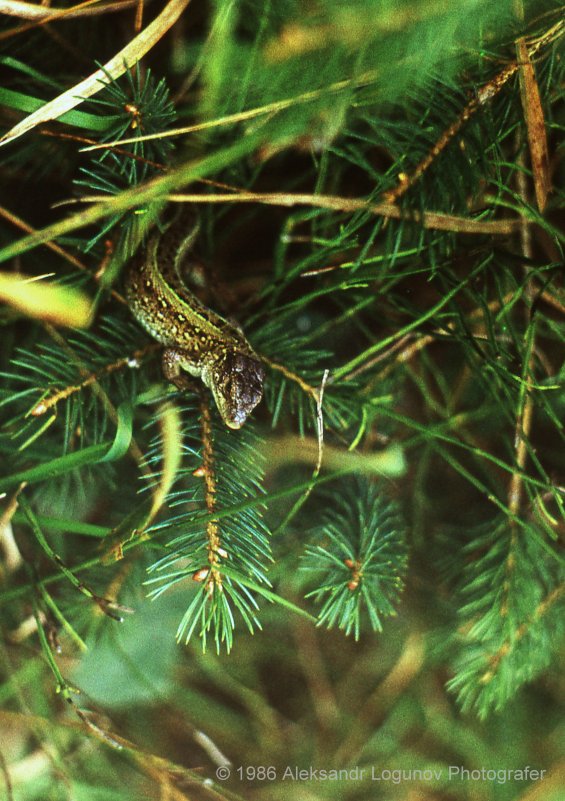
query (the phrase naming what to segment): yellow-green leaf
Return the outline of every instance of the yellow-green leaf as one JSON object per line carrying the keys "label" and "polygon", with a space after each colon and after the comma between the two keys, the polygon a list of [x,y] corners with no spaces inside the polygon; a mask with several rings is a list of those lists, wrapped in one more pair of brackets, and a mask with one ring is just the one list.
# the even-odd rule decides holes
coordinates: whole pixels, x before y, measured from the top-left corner
{"label": "yellow-green leaf", "polygon": [[[393,478],[403,475],[407,468],[403,450],[397,445],[393,445],[387,448],[374,452],[351,452],[338,447],[330,446],[325,446],[323,454],[323,468],[332,470],[384,475]],[[299,462],[313,465],[317,463],[319,451],[317,441],[313,438],[304,438],[294,435],[286,435],[278,438],[273,437],[266,446],[267,459],[271,467],[290,462]]]}
{"label": "yellow-green leaf", "polygon": [[18,274],[0,272],[0,300],[14,307],[28,316],[36,318],[58,325],[79,328],[87,327],[91,323],[93,307],[92,301],[83,293],[75,289],[34,277]]}

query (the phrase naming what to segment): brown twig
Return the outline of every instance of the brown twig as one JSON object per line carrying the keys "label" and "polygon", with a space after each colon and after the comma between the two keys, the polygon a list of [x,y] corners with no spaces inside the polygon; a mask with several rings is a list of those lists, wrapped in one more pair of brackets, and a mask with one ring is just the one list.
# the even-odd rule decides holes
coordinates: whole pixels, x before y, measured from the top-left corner
{"label": "brown twig", "polygon": [[281,373],[288,379],[296,384],[318,404],[319,400],[319,394],[318,390],[307,383],[302,377],[288,369],[287,367],[271,360],[267,357],[261,355],[260,359],[272,369]]}
{"label": "brown twig", "polygon": [[[523,477],[528,455],[528,442],[533,419],[534,403],[531,385],[533,381],[536,322],[535,318],[530,320],[531,309],[534,298],[531,284],[528,284],[525,291],[528,302],[526,310],[526,334],[528,349],[526,355],[527,361],[523,369],[523,381],[520,391],[514,431],[515,469],[511,477],[508,490],[508,508],[510,535],[509,547],[504,566],[505,577],[502,586],[502,595],[500,601],[500,615],[507,618],[510,611],[510,590],[513,584],[512,579],[517,566],[516,553],[520,531],[516,522],[522,505],[523,491]],[[513,648],[514,638],[508,638],[495,657],[489,660],[491,667],[481,681],[490,681],[491,675],[504,655]],[[520,240],[521,250],[525,260],[532,259],[532,242],[530,229],[525,227],[520,230]],[[518,170],[516,175],[517,191],[525,203],[528,201],[529,189],[525,170]],[[520,131],[517,135],[517,145],[521,144],[522,136]],[[522,153],[520,160],[523,167],[525,159]],[[527,277],[527,268],[524,269]]]}
{"label": "brown twig", "polygon": [[[80,373],[84,376],[85,380],[90,379],[89,384],[93,386],[93,390],[99,397],[104,407],[113,423],[117,425],[118,421],[118,416],[115,408],[104,390],[98,383],[96,373],[94,376],[83,364],[66,341],[52,325],[45,325],[46,329],[49,334],[62,349],[68,354],[70,358],[76,365]],[[147,463],[144,455],[133,437],[128,448],[128,452],[137,463],[142,473],[147,476],[151,476],[152,473]],[[118,360],[121,367],[128,363],[128,358]],[[147,346],[148,351],[151,348],[157,349],[160,346],[156,345]],[[77,385],[79,390],[82,385]],[[73,385],[73,391],[76,391]],[[35,416],[38,416],[37,411]]]}
{"label": "brown twig", "polygon": [[[43,244],[70,264],[80,270],[92,274],[88,267],[83,262],[63,248],[52,241],[45,241]],[[27,233],[35,233],[35,229],[19,217],[4,207],[0,206],[0,215],[21,230]],[[120,303],[125,304],[125,300],[120,293],[112,289],[109,293]]]}
{"label": "brown twig", "polygon": [[118,12],[136,5],[140,0],[117,0],[113,2],[99,2],[99,0],[87,0],[72,7],[66,8],[60,8],[15,0],[0,0],[0,14],[25,19],[37,21],[42,23],[55,21],[59,19],[74,19],[87,16],[95,16],[107,13]]}
{"label": "brown twig", "polygon": [[78,19],[108,13],[119,12],[133,6],[138,0],[120,0],[116,2],[100,3],[96,0],[89,0],[67,9],[56,8],[34,3],[20,2],[20,0],[0,0],[0,13],[17,18],[30,20],[8,30],[0,32],[0,41],[9,39],[33,29],[43,26],[45,30],[50,30],[50,25],[61,20]]}
{"label": "brown twig", "polygon": [[[482,234],[507,236],[517,232],[523,224],[531,225],[532,221],[521,218],[511,218],[496,220],[487,220],[471,218],[437,212],[404,210],[393,204],[385,203],[374,203],[364,198],[351,198],[339,196],[281,192],[271,193],[262,193],[245,190],[223,194],[170,194],[166,198],[169,202],[198,204],[254,203],[291,208],[297,206],[320,208],[346,213],[364,211],[372,215],[414,223],[426,229],[450,231],[456,233],[473,235]],[[89,203],[109,203],[109,197],[105,195],[86,195],[81,198],[65,201],[66,205]]]}
{"label": "brown twig", "polygon": [[[508,496],[508,506],[513,519],[520,510],[523,486],[522,475],[527,457],[527,442],[531,428],[533,413],[533,398],[529,384],[533,377],[535,337],[535,328],[534,328],[530,350],[524,376],[525,388],[517,413],[515,428],[516,470],[511,479]],[[532,259],[533,251],[531,233],[527,226],[520,229],[520,240],[521,250],[525,260]],[[529,189],[526,175],[523,170],[518,170],[516,176],[518,194],[527,202],[529,194]],[[526,297],[529,302],[525,313],[529,317],[534,297],[532,285],[528,284],[526,288]],[[531,323],[527,318],[525,323],[536,327],[535,318]],[[516,535],[516,526],[512,524],[513,539]],[[523,154],[520,160],[524,161]],[[507,565],[509,570],[512,565]]]}
{"label": "brown twig", "polygon": [[[373,215],[415,223],[427,229],[452,231],[463,234],[509,235],[518,231],[523,222],[521,218],[494,220],[484,220],[467,218],[438,212],[405,211],[390,203],[373,203],[363,198],[350,198],[339,196],[296,193],[263,193],[242,191],[235,194],[172,194],[167,198],[172,202],[199,203],[257,203],[285,207],[304,206],[347,212],[365,211]],[[82,200],[102,201],[103,197],[89,197]]]}
{"label": "brown twig", "polygon": [[545,117],[534,69],[524,38],[520,37],[516,42],[517,60],[520,65],[519,74],[520,92],[530,156],[530,162],[537,205],[540,213],[544,213],[548,195],[551,190],[551,179]]}
{"label": "brown twig", "polygon": [[93,373],[88,374],[81,383],[74,385],[70,385],[60,390],[48,398],[43,399],[37,403],[29,413],[32,416],[36,417],[41,416],[56,405],[61,401],[97,382],[102,378],[112,373],[127,367],[138,366],[139,361],[145,358],[149,353],[153,353],[161,347],[159,344],[151,344],[135,351],[129,356],[123,357]]}
{"label": "brown twig", "polygon": [[[395,203],[415,184],[458,133],[465,124],[477,111],[498,94],[501,90],[518,71],[521,65],[517,60],[508,65],[477,91],[476,95],[472,98],[456,120],[449,125],[433,146],[429,152],[415,168],[410,175],[403,174],[399,175],[399,183],[395,188],[384,193],[382,199],[388,203]],[[527,50],[527,54],[530,59],[545,45],[557,39],[565,33],[565,22],[559,22],[553,26],[541,36],[532,41]]]}
{"label": "brown twig", "polygon": [[[407,334],[395,343],[387,350],[378,354],[372,359],[345,376],[343,380],[349,380],[364,372],[371,367],[395,353],[403,345],[409,342],[396,356],[396,358],[379,373],[377,380],[381,381],[393,370],[395,365],[408,362],[420,351],[437,340],[438,336],[455,329],[455,322],[450,322],[443,331],[439,329],[430,334],[425,334],[414,340],[414,333]],[[547,291],[542,291],[539,297],[561,313],[565,314],[565,305],[562,304]],[[491,301],[486,308],[493,313],[513,299],[514,293],[510,291],[504,298]],[[483,307],[473,309],[469,314],[468,319],[473,320],[483,313]],[[533,350],[541,361],[544,361],[543,355],[534,348]],[[545,363],[548,375],[552,375],[549,365]],[[535,293],[535,287],[531,291]]]}
{"label": "brown twig", "polygon": [[[213,436],[209,398],[204,391],[200,391],[200,409],[202,452],[202,464],[193,474],[198,477],[202,477],[204,481],[206,509],[209,515],[213,515],[216,510],[216,481]],[[215,589],[222,590],[222,578],[219,568],[220,557],[228,557],[221,545],[219,525],[216,519],[210,518],[206,524],[207,546],[209,567],[200,569],[193,574],[193,579],[200,582],[204,581],[207,593],[210,597]]]}
{"label": "brown twig", "polygon": [[[59,255],[68,262],[79,269],[85,271],[89,270],[85,264],[76,257],[63,248],[53,242],[49,241],[45,243],[48,248]],[[0,207],[0,216],[18,228],[26,233],[34,233],[35,229],[21,218],[1,205]]]}
{"label": "brown twig", "polygon": [[137,35],[141,29],[143,24],[143,19],[144,5],[147,0],[135,0],[136,4],[136,10],[134,24],[134,31]]}
{"label": "brown twig", "polygon": [[494,677],[499,666],[502,661],[513,649],[516,645],[528,632],[532,624],[536,622],[550,610],[561,598],[565,593],[565,584],[562,583],[551,591],[544,600],[539,603],[530,617],[518,626],[512,635],[508,637],[501,647],[493,654],[488,659],[488,668],[479,679],[481,684],[488,684]]}
{"label": "brown twig", "polygon": [[[168,168],[163,164],[146,158],[140,155],[116,146],[115,148],[110,148],[110,152],[152,167],[160,171],[164,171]],[[54,137],[54,138],[71,140],[83,144],[97,144],[97,140],[75,134],[66,133],[61,131],[56,131],[48,129],[40,129],[41,135]]]}

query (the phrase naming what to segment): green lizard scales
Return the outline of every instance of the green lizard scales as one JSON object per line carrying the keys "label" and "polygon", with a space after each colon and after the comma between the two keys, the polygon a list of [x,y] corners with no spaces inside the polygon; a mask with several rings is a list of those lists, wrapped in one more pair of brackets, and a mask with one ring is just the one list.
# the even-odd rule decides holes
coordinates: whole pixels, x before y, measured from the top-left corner
{"label": "green lizard scales", "polygon": [[181,270],[184,259],[195,240],[199,229],[198,219],[194,214],[187,220],[186,214],[182,214],[162,232],[156,231],[150,236],[145,251],[134,259],[126,276],[125,289],[128,303],[135,317],[151,336],[164,346],[162,363],[164,376],[181,390],[187,388],[190,383],[182,371],[200,378],[211,391],[222,419],[229,428],[239,429],[261,399],[265,369],[243,334],[237,327],[205,306],[187,287],[183,280]]}

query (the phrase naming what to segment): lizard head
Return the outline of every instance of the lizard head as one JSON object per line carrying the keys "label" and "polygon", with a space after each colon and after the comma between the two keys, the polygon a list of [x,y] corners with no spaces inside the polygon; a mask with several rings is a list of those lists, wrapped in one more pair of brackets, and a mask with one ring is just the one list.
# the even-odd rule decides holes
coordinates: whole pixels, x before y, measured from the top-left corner
{"label": "lizard head", "polygon": [[232,429],[238,429],[242,427],[249,415],[261,400],[263,391],[263,382],[265,375],[265,368],[257,356],[234,349],[226,352],[203,372],[203,380],[211,390],[220,414],[225,424]]}

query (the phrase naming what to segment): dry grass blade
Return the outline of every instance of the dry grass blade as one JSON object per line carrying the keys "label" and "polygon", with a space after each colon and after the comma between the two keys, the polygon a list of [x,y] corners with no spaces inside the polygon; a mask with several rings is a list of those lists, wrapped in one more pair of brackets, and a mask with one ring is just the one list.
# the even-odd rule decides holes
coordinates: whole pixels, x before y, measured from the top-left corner
{"label": "dry grass blade", "polygon": [[[366,211],[371,214],[394,219],[403,219],[422,225],[425,229],[446,230],[464,234],[474,234],[507,235],[517,231],[521,226],[530,224],[526,218],[509,218],[496,220],[467,218],[440,212],[422,211],[405,211],[390,203],[373,203],[367,199],[302,193],[265,193],[238,191],[237,193],[221,194],[171,194],[168,199],[172,202],[185,203],[258,203],[277,206],[292,207],[301,205],[344,212]],[[105,201],[103,196],[81,198],[81,201]]]}
{"label": "dry grass blade", "polygon": [[544,115],[534,69],[524,39],[520,38],[516,44],[517,54],[519,65],[520,87],[521,100],[525,118],[532,170],[537,204],[540,212],[544,211],[551,186],[551,181],[549,173],[549,160]]}
{"label": "dry grass blade", "polygon": [[51,6],[38,5],[34,3],[29,3],[22,0],[0,0],[0,14],[29,20],[46,21],[50,22],[60,18],[69,19],[74,19],[86,16],[91,16],[121,11],[136,4],[139,0],[116,0],[115,2],[101,3],[96,0],[89,0],[74,7],[68,8],[58,8]]}
{"label": "dry grass blade", "polygon": [[168,493],[173,485],[182,461],[182,430],[179,409],[171,404],[165,404],[162,409],[160,421],[162,440],[162,447],[163,461],[160,474],[160,480],[154,491],[152,503],[148,517],[143,526],[145,530],[153,521],[166,500]]}
{"label": "dry grass blade", "polygon": [[[330,94],[338,93],[346,89],[363,87],[377,81],[377,74],[373,71],[357,77],[338,81],[326,86],[265,104],[259,107],[250,108],[236,113],[174,129],[169,129],[166,133],[167,137],[179,136],[224,126],[236,124],[266,115],[272,115],[301,103],[307,103]],[[106,149],[121,145],[150,141],[163,137],[162,132],[129,138],[123,138],[109,142],[100,143],[82,149],[82,153],[102,149]]]}
{"label": "dry grass blade", "polygon": [[191,0],[171,0],[153,22],[101,68],[79,83],[25,118],[4,135],[0,140],[0,145],[5,144],[28,132],[38,125],[57,118],[71,109],[81,104],[84,100],[100,91],[109,81],[117,78],[137,63],[163,36],[177,20]]}

